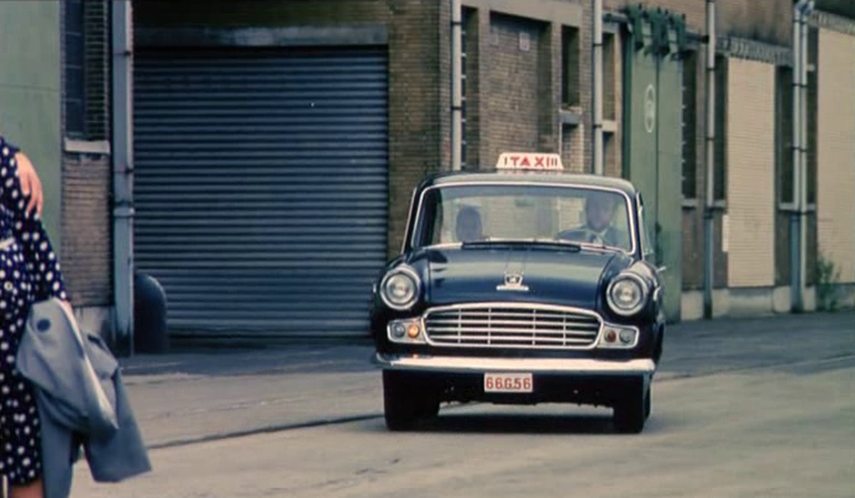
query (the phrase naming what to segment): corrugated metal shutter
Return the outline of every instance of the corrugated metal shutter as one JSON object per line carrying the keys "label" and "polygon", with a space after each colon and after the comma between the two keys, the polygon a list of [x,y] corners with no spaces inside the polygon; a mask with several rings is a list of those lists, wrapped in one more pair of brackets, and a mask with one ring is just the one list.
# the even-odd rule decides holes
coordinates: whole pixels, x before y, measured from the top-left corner
{"label": "corrugated metal shutter", "polygon": [[135,62],[135,257],[138,270],[152,275],[164,285],[169,301],[168,325],[172,334],[261,335],[366,335],[371,282],[385,263],[387,243],[387,65],[385,48],[359,48],[333,50],[245,49],[138,51]]}

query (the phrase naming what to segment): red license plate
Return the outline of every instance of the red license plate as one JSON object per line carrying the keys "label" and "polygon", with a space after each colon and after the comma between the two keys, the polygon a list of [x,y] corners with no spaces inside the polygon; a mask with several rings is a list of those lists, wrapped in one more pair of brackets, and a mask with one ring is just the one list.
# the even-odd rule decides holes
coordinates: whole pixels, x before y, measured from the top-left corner
{"label": "red license plate", "polygon": [[484,373],[484,392],[489,393],[533,393],[533,377],[531,373]]}

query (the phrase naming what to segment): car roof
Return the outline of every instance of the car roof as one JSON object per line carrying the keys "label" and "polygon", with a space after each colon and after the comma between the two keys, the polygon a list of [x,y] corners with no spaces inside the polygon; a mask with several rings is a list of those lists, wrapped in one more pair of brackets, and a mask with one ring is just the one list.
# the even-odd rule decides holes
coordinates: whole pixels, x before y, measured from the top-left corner
{"label": "car roof", "polygon": [[527,183],[562,184],[615,189],[632,196],[636,193],[636,189],[629,181],[619,178],[587,174],[545,171],[509,171],[483,170],[481,171],[440,173],[428,177],[422,184],[422,188],[451,184],[470,183],[474,184],[487,182],[506,183],[510,185],[523,182]]}

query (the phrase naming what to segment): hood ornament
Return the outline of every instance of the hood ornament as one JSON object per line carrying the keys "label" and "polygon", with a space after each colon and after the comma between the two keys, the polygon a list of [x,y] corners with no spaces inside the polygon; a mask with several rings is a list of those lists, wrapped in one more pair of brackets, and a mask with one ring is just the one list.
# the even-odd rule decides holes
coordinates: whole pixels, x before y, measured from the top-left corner
{"label": "hood ornament", "polygon": [[523,273],[505,273],[504,278],[504,284],[498,285],[496,289],[499,291],[512,291],[525,292],[529,291],[529,287],[523,284]]}

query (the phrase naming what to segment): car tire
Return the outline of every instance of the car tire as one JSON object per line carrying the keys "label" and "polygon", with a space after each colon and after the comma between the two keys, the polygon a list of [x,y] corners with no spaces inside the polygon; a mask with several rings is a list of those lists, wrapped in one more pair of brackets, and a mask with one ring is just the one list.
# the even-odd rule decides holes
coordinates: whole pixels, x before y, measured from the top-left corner
{"label": "car tire", "polygon": [[615,403],[613,421],[615,428],[619,433],[634,434],[642,432],[647,417],[650,411],[650,390],[644,388],[643,380],[639,379],[639,381],[634,383],[626,389],[622,397]]}
{"label": "car tire", "polygon": [[420,404],[418,399],[412,395],[412,386],[408,386],[406,375],[402,372],[390,371],[383,371],[384,416],[387,428],[392,431],[403,431],[412,429],[422,414],[424,408]]}
{"label": "car tire", "polygon": [[644,407],[644,416],[645,420],[649,418],[651,413],[652,407],[652,399],[651,388],[649,385],[646,391]]}
{"label": "car tire", "polygon": [[418,418],[430,419],[438,416],[440,407],[440,402],[436,396],[430,396],[426,399],[422,400],[418,403]]}

